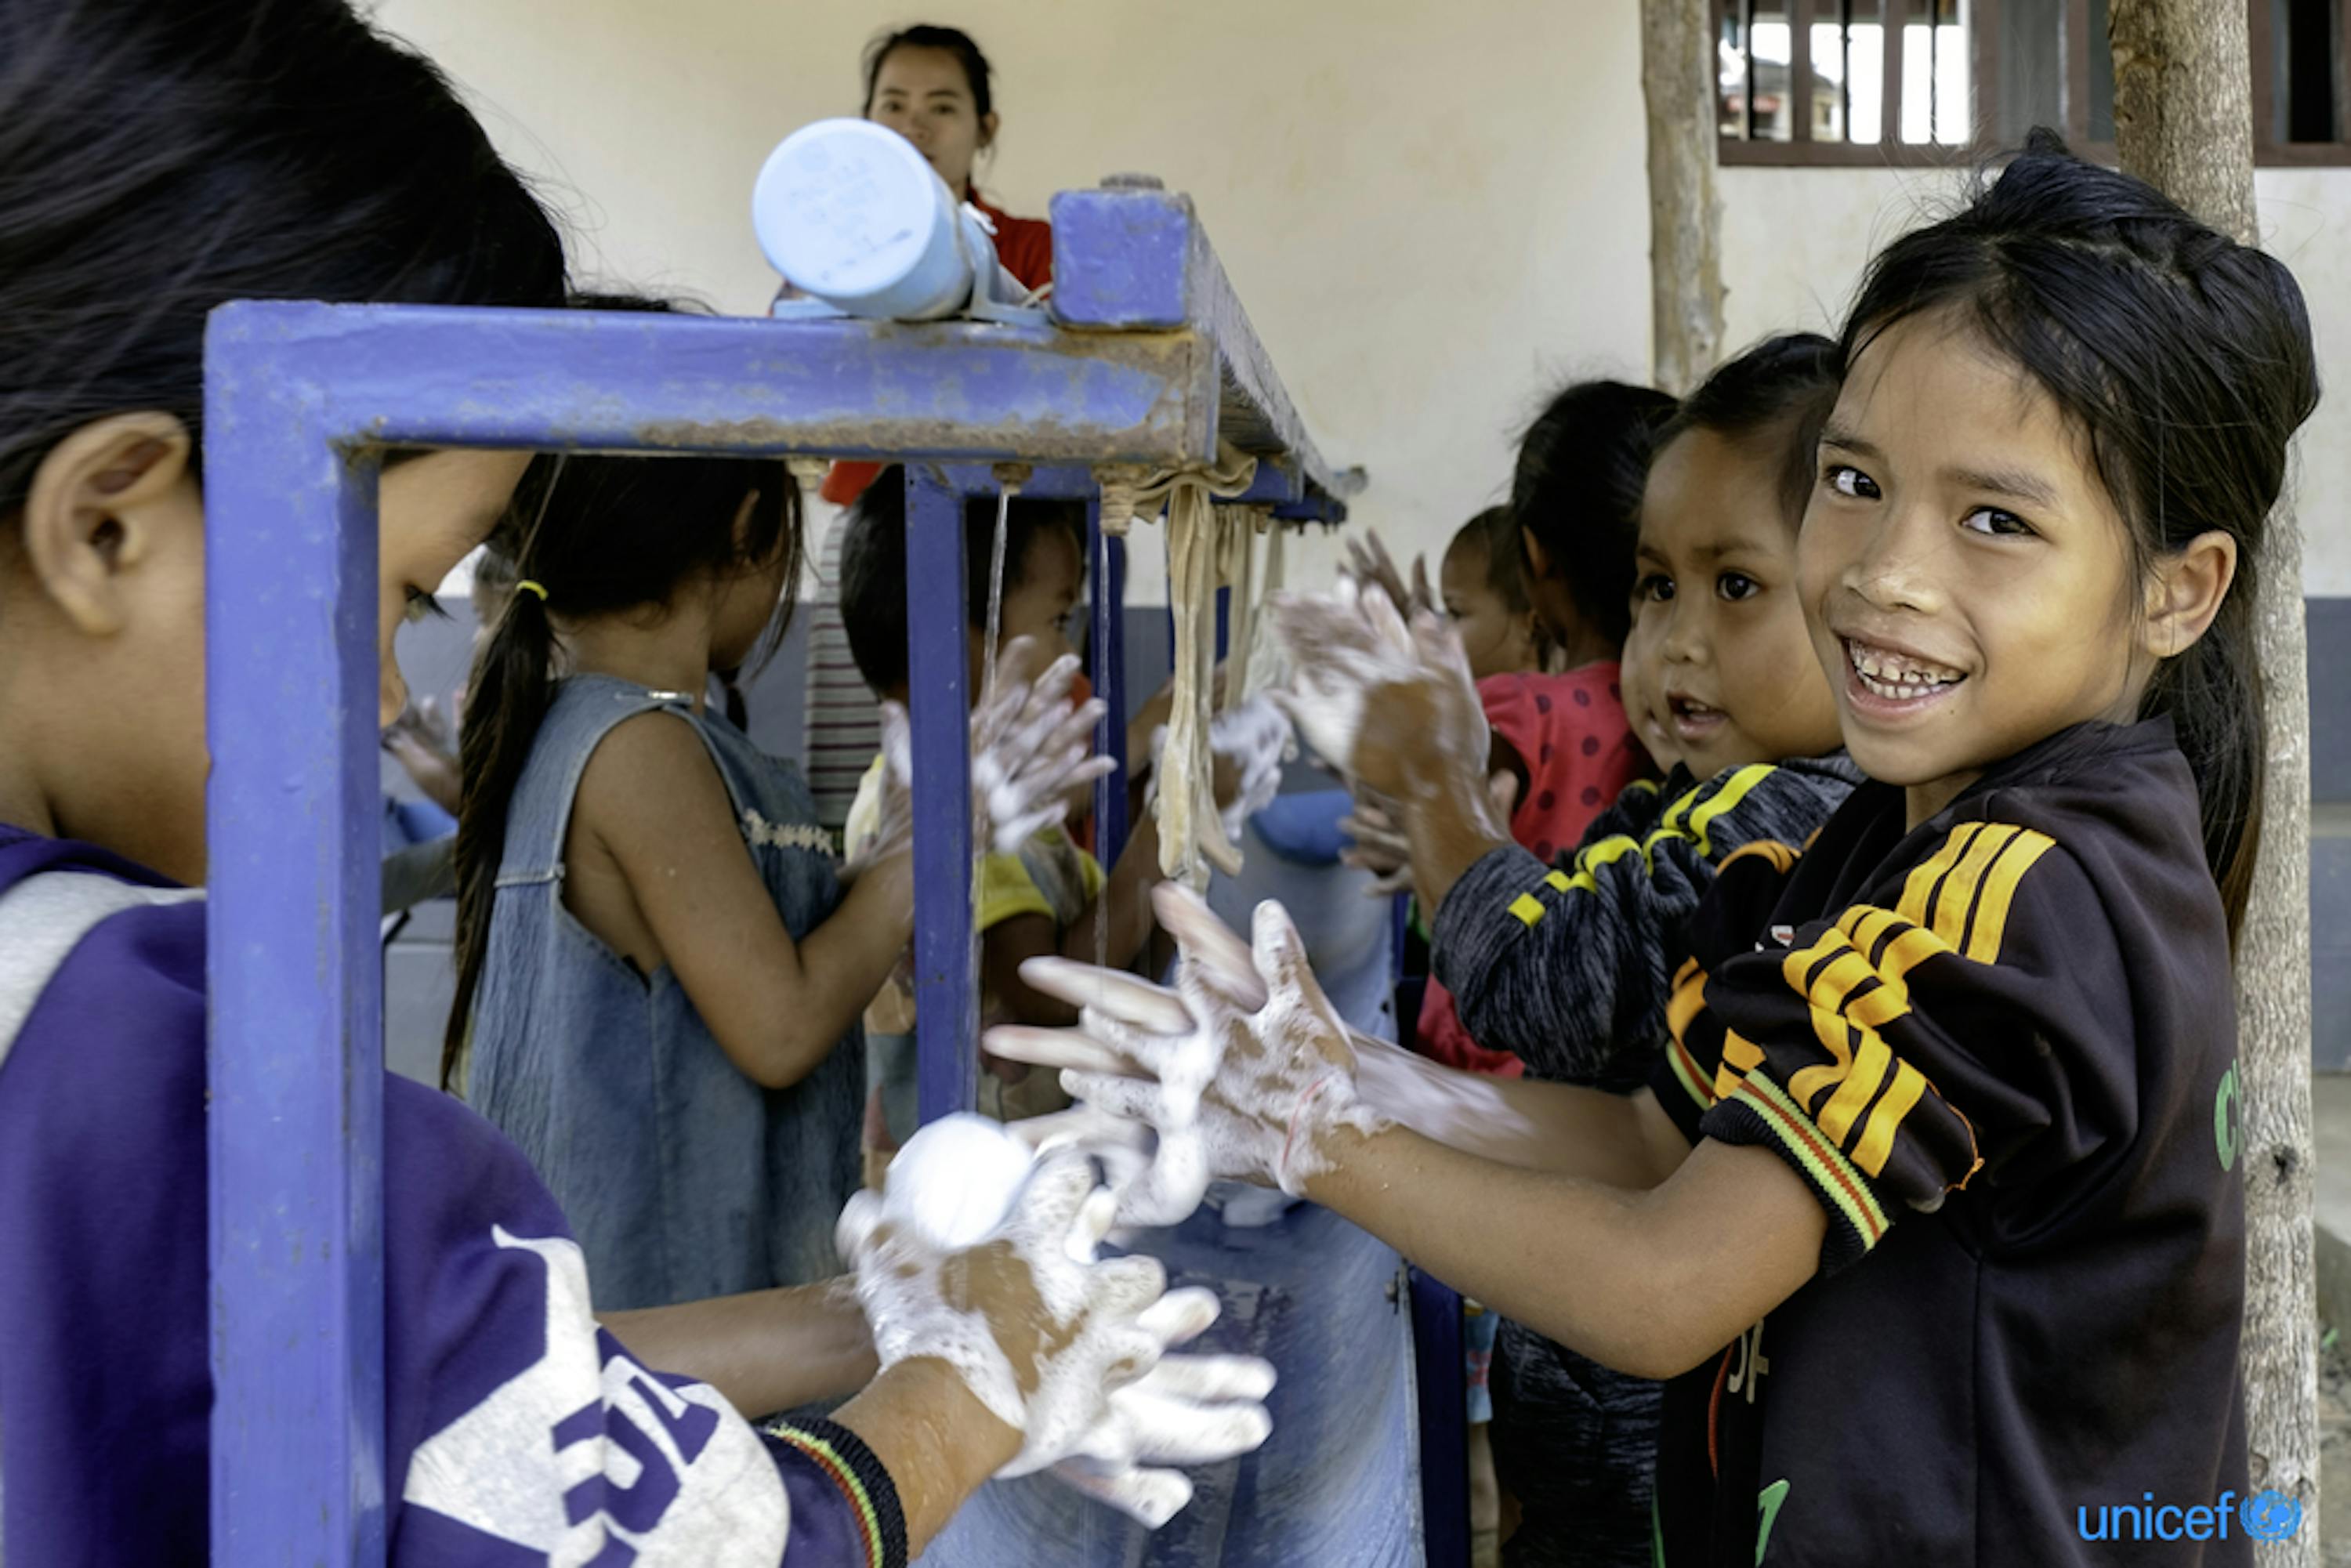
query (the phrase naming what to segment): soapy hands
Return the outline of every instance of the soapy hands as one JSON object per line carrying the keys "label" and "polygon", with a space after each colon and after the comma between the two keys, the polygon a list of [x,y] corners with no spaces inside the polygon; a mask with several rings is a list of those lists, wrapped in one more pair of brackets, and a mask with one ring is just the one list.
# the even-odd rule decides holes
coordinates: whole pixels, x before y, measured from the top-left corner
{"label": "soapy hands", "polygon": [[1288,646],[1293,666],[1292,685],[1280,698],[1308,741],[1357,788],[1409,808],[1417,803],[1449,802],[1477,831],[1507,839],[1507,824],[1496,817],[1489,784],[1491,737],[1469,665],[1450,626],[1431,612],[1417,612],[1408,626],[1384,593],[1363,591],[1343,577],[1333,593],[1278,595],[1273,606],[1276,629]]}
{"label": "soapy hands", "polygon": [[[933,1357],[949,1367],[993,1415],[1023,1435],[1021,1450],[998,1474],[1008,1478],[1050,1467],[1057,1478],[1156,1529],[1190,1500],[1191,1482],[1168,1466],[1213,1463],[1255,1449],[1271,1430],[1263,1402],[1275,1379],[1272,1367],[1256,1357],[1165,1354],[1209,1327],[1219,1312],[1213,1291],[1167,1289],[1160,1264],[1147,1258],[1095,1260],[1116,1203],[1081,1152],[1057,1145],[1034,1157],[1004,1129],[976,1117],[950,1117],[920,1131],[893,1166],[884,1194],[859,1193],[843,1212],[836,1240],[856,1270],[857,1287],[883,1368],[910,1358]],[[976,1234],[977,1244],[957,1249],[946,1239]]]}
{"label": "soapy hands", "polygon": [[1415,557],[1412,585],[1407,591],[1401,574],[1375,528],[1365,528],[1358,539],[1355,530],[1350,530],[1345,538],[1347,559],[1340,570],[1355,580],[1359,587],[1375,587],[1383,591],[1402,614],[1408,617],[1421,611],[1435,611],[1437,602],[1428,580],[1425,554]]}
{"label": "soapy hands", "polygon": [[[1092,732],[1107,708],[1099,697],[1076,705],[1070,700],[1081,664],[1075,654],[1062,655],[1031,681],[1023,675],[1036,658],[1033,640],[1023,637],[1005,646],[995,681],[975,706],[970,718],[970,775],[974,841],[985,851],[1015,853],[1039,831],[1061,821],[1081,787],[1116,767],[1109,757],[1089,757]],[[913,833],[911,733],[905,706],[886,701],[881,705],[885,773],[880,827],[854,861],[841,869],[844,880],[911,846]]]}
{"label": "soapy hands", "polygon": [[1396,808],[1359,785],[1353,789],[1351,813],[1339,821],[1338,827],[1350,841],[1340,852],[1341,863],[1368,872],[1373,879],[1365,890],[1368,896],[1381,898],[1411,893],[1414,888],[1408,838]]}
{"label": "soapy hands", "polygon": [[1316,985],[1294,927],[1280,904],[1268,901],[1255,912],[1253,947],[1243,946],[1189,889],[1165,883],[1154,891],[1155,911],[1182,952],[1174,992],[1128,976],[1059,959],[1036,959],[1022,967],[1028,983],[1081,1009],[1077,1029],[1053,1031],[1009,1025],[988,1031],[987,1048],[1001,1056],[1063,1069],[1062,1085],[1084,1104],[1023,1134],[1048,1141],[1063,1136],[1096,1147],[1121,1140],[1120,1122],[1144,1124],[1156,1136],[1148,1165],[1126,1185],[1120,1200],[1120,1219],[1139,1226],[1175,1223],[1196,1207],[1211,1178],[1252,1180],[1301,1197],[1306,1180],[1329,1166],[1338,1140],[1349,1130],[1365,1136],[1391,1124],[1361,1097],[1350,1034]]}

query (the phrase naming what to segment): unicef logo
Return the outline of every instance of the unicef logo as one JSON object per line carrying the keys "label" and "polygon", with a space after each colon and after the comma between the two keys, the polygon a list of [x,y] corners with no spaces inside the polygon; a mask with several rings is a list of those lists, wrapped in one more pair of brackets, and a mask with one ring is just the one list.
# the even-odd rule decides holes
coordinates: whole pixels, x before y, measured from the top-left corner
{"label": "unicef logo", "polygon": [[2144,1492],[2140,1502],[2077,1507],[2076,1533],[2084,1542],[2225,1541],[2235,1531],[2255,1541],[2280,1542],[2297,1535],[2303,1521],[2302,1501],[2279,1490],[2270,1490],[2241,1497],[2229,1489],[2210,1504],[2186,1505],[2158,1502],[2153,1492]]}
{"label": "unicef logo", "polygon": [[2288,1539],[2296,1534],[2302,1522],[2303,1506],[2300,1501],[2273,1490],[2245,1497],[2240,1508],[2240,1516],[2245,1534],[2256,1540],[2275,1541]]}

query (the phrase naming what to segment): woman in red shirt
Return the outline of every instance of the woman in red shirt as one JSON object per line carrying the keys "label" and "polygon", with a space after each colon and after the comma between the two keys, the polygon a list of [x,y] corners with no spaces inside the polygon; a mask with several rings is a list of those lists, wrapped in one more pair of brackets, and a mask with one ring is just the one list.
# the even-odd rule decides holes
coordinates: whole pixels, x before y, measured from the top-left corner
{"label": "woman in red shirt", "polygon": [[[865,89],[862,117],[900,133],[924,155],[958,200],[967,202],[990,221],[999,260],[1015,279],[1032,291],[1050,282],[1052,264],[1050,225],[1042,220],[1012,216],[987,201],[972,183],[973,163],[994,145],[1000,120],[992,105],[991,67],[975,41],[959,28],[917,25],[880,35],[866,47],[863,62]],[[851,506],[880,470],[878,463],[842,462],[834,464],[820,490],[824,499],[840,507]]]}
{"label": "woman in red shirt", "polygon": [[[921,152],[957,198],[976,207],[993,225],[998,256],[1008,274],[1032,291],[1050,282],[1052,267],[1050,227],[1044,220],[1011,216],[985,199],[972,183],[973,163],[994,145],[1000,121],[992,103],[991,68],[976,42],[959,28],[918,25],[876,36],[864,51],[862,118],[899,132]],[[837,831],[841,828],[868,760],[879,747],[878,711],[850,656],[836,602],[841,527],[829,528],[819,559],[823,591],[811,598],[807,753],[820,821]],[[833,463],[819,490],[824,501],[850,507],[883,470],[877,462],[847,460]]]}
{"label": "woman in red shirt", "polygon": [[901,133],[920,151],[959,200],[969,202],[994,224],[998,257],[1016,278],[1032,290],[1050,281],[1052,267],[1050,227],[1044,221],[1010,216],[986,201],[971,183],[973,166],[979,154],[992,149],[1000,120],[992,105],[989,64],[974,40],[957,28],[918,25],[878,37],[866,49],[863,118]]}

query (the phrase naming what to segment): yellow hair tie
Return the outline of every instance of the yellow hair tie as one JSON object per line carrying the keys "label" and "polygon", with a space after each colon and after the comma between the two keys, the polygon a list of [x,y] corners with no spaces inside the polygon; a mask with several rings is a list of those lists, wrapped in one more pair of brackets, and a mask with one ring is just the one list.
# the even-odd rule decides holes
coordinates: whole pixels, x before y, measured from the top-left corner
{"label": "yellow hair tie", "polygon": [[548,591],[544,586],[535,580],[522,580],[516,583],[516,591],[535,594],[544,604],[549,599]]}

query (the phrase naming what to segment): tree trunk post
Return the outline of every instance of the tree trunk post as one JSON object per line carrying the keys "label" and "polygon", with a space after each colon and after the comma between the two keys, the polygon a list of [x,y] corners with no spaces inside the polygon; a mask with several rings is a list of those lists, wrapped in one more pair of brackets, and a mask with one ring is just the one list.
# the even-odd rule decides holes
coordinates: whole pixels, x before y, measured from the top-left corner
{"label": "tree trunk post", "polygon": [[1642,0],[1643,85],[1646,116],[1651,241],[1654,380],[1658,387],[1677,396],[1687,393],[1711,370],[1719,355],[1723,333],[1719,206],[1715,187],[1714,45],[1710,0]]}
{"label": "tree trunk post", "polygon": [[[2265,691],[2265,771],[2262,838],[2238,950],[2239,1066],[2248,1227],[2246,1312],[2242,1353],[2253,1490],[2278,1491],[2302,1504],[2304,1527],[2293,1537],[2255,1546],[2262,1568],[2314,1568],[2320,1562],[2311,1084],[2308,691],[2302,589],[2302,533],[2290,505],[2282,503],[2271,517],[2257,584],[2254,645]],[[2202,220],[2250,245],[2257,240],[2247,7],[2220,0],[2111,0],[2109,36],[2116,73],[2116,127],[2122,167],[2155,185]]]}

